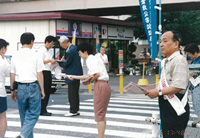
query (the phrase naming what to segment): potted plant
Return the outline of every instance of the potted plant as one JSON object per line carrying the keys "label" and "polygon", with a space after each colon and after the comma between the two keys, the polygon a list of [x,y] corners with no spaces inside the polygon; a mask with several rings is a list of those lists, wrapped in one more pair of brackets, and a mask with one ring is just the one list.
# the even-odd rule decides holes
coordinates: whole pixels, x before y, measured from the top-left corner
{"label": "potted plant", "polygon": [[123,71],[125,75],[129,75],[130,74],[129,67],[128,69],[129,65],[127,64],[125,64],[123,70]]}
{"label": "potted plant", "polygon": [[131,64],[130,66],[129,64],[129,71],[130,71],[129,75],[133,75],[133,67],[135,67]]}
{"label": "potted plant", "polygon": [[159,74],[159,66],[157,66],[153,68],[153,74],[156,75],[154,74]]}
{"label": "potted plant", "polygon": [[150,68],[146,70],[146,75],[150,75],[149,76],[153,75],[153,70],[154,69]]}
{"label": "potted plant", "polygon": [[137,66],[136,65],[135,70],[136,75],[141,75],[141,71],[139,70],[141,70],[139,66]]}

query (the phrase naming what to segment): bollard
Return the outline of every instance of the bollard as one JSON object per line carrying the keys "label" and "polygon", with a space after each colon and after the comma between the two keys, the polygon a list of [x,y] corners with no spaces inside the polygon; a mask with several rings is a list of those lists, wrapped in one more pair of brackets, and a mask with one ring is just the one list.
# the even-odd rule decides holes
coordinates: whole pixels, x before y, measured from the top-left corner
{"label": "bollard", "polygon": [[119,73],[120,77],[119,81],[120,85],[120,94],[123,94],[123,75],[122,68],[120,68],[120,72]]}
{"label": "bollard", "polygon": [[88,92],[91,93],[92,91],[92,84],[91,82],[88,86]]}
{"label": "bollard", "polygon": [[120,94],[123,94],[123,75],[120,75]]}
{"label": "bollard", "polygon": [[159,126],[160,122],[159,115],[158,113],[153,113],[152,116],[152,118],[146,118],[145,121],[148,122],[152,122],[152,138],[159,138],[160,136],[160,131]]}
{"label": "bollard", "polygon": [[[152,128],[152,138],[159,138],[160,133],[159,128],[159,127],[158,123],[153,123]],[[152,114],[152,118],[157,119],[155,120],[159,120],[159,114]]]}

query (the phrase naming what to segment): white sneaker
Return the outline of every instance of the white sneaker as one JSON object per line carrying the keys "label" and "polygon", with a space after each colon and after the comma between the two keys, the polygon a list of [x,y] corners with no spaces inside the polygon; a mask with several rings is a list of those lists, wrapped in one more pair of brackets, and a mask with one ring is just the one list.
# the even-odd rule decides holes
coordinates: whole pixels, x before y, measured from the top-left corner
{"label": "white sneaker", "polygon": [[64,117],[71,117],[80,115],[80,113],[72,113],[68,112],[70,113],[64,114]]}

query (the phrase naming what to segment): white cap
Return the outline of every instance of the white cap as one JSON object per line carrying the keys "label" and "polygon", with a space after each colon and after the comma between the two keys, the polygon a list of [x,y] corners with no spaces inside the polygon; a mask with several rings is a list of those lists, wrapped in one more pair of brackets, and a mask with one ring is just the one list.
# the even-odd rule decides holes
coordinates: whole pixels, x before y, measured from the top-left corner
{"label": "white cap", "polygon": [[68,37],[63,35],[64,36],[60,36],[59,42],[62,43],[66,41],[67,42],[69,42],[70,41]]}

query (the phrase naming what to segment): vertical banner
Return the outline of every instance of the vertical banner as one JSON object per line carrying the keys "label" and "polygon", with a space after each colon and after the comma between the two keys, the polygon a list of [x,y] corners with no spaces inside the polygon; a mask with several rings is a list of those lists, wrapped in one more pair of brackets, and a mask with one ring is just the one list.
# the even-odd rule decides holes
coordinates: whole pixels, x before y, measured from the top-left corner
{"label": "vertical banner", "polygon": [[97,27],[96,29],[96,49],[97,51],[95,52],[99,53],[100,52],[100,48],[99,35],[99,31]]}
{"label": "vertical banner", "polygon": [[123,50],[119,50],[118,52],[118,56],[120,57],[118,57],[119,61],[119,68],[123,68]]}
{"label": "vertical banner", "polygon": [[72,42],[73,45],[75,45],[76,39],[76,28],[73,33]]}
{"label": "vertical banner", "polygon": [[156,60],[155,59],[157,56],[157,34],[155,33],[157,30],[157,9],[155,9],[156,4],[156,0],[149,0],[150,6],[150,16],[152,27],[152,43],[151,45],[152,49],[151,53],[152,57],[151,55],[152,60]]}
{"label": "vertical banner", "polygon": [[157,29],[157,11],[154,7],[156,6],[156,0],[139,0],[140,4],[140,8],[143,22],[146,34],[148,39],[149,45],[151,52],[151,56],[152,60],[156,60],[155,59],[157,56],[157,35],[155,33]]}

